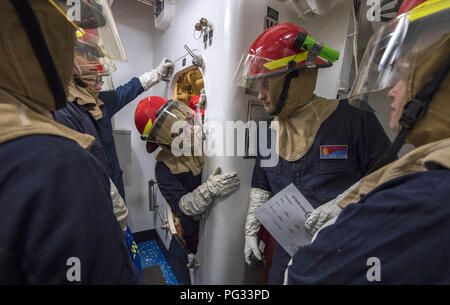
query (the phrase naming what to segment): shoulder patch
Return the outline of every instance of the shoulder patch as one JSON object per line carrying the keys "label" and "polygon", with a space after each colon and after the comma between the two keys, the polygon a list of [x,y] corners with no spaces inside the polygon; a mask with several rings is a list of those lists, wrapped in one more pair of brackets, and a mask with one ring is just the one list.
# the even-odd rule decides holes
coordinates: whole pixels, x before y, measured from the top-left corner
{"label": "shoulder patch", "polygon": [[323,159],[348,159],[348,145],[321,145],[320,148],[320,158]]}

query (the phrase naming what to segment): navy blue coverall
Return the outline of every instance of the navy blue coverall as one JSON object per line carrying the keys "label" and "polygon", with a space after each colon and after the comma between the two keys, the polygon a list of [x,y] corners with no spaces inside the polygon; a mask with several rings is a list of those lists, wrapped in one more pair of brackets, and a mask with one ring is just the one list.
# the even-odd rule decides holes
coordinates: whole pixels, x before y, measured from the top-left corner
{"label": "navy blue coverall", "polygon": [[54,119],[59,123],[64,125],[74,130],[91,135],[95,138],[94,142],[91,146],[89,150],[100,162],[105,170],[105,171],[109,173],[109,165],[106,158],[105,152],[99,137],[98,130],[99,127],[97,122],[89,111],[89,107],[86,105],[80,105],[75,101],[67,104],[67,106],[61,109],[54,111],[53,112]]}
{"label": "navy blue coverall", "polygon": [[[390,142],[382,127],[374,115],[351,106],[345,101],[340,101],[337,108],[328,119],[324,121],[318,131],[311,147],[307,153],[297,161],[291,162],[285,160],[280,157],[278,164],[273,167],[261,167],[261,158],[257,157],[252,178],[252,187],[269,191],[275,194],[290,184],[294,184],[311,204],[315,208],[334,198],[356,182],[366,174],[371,166],[386,149]],[[269,273],[268,284],[282,284],[285,270],[290,259],[289,254],[275,241],[272,263]],[[346,153],[336,158],[324,158],[321,154],[321,146],[337,146],[335,145],[346,146]],[[270,135],[272,131],[268,128],[268,147],[270,147]]]}
{"label": "navy blue coverall", "polygon": [[155,173],[158,186],[162,194],[169,205],[174,215],[180,219],[183,238],[186,241],[188,249],[195,254],[198,241],[199,221],[194,220],[193,216],[186,215],[179,209],[179,201],[184,195],[193,191],[201,184],[202,175],[201,173],[195,176],[190,172],[176,174],[172,174],[167,166],[162,162],[157,161],[155,168]]}
{"label": "navy blue coverall", "polygon": [[341,212],[334,225],[324,228],[318,235],[313,244],[301,248],[293,257],[293,264],[289,269],[288,284],[406,284],[413,285],[450,284],[450,241],[448,232],[450,231],[450,187],[450,170],[442,168],[428,171],[415,173],[396,178],[382,184],[361,198],[358,203],[349,205]]}
{"label": "navy blue coverall", "polygon": [[112,117],[144,91],[144,90],[140,81],[136,76],[128,82],[110,91],[102,91],[98,94],[104,105],[100,107],[103,117],[97,121],[99,125],[98,133],[105,152],[109,167],[110,176],[122,197],[125,199],[125,192],[122,174],[114,142],[112,125],[111,121]]}
{"label": "navy blue coverall", "polygon": [[[57,136],[45,135],[32,135],[9,141],[0,145],[0,156],[2,163],[0,174],[0,221],[2,225],[0,232],[0,284],[136,284],[143,283],[140,275],[129,258],[126,244],[121,230],[113,213],[109,185],[109,177],[101,164],[95,157],[72,140]],[[67,273],[72,274],[69,269],[74,265],[70,258],[79,259],[80,282],[67,279]]]}
{"label": "navy blue coverall", "polygon": [[102,113],[102,118],[97,120],[89,113],[88,106],[70,103],[64,108],[53,112],[56,121],[75,130],[92,135],[96,138],[90,150],[105,167],[123,199],[125,200],[125,194],[122,174],[114,142],[112,125],[111,120],[114,115],[144,91],[140,81],[137,77],[133,77],[129,82],[110,91],[103,91],[99,93],[99,97],[105,105],[100,106]]}
{"label": "navy blue coverall", "polygon": [[[123,199],[125,200],[125,193],[121,170],[114,142],[111,119],[113,115],[119,111],[130,102],[138,95],[143,92],[143,88],[139,79],[135,77],[125,84],[111,91],[100,92],[99,97],[104,103],[100,108],[102,112],[102,118],[98,121],[89,113],[89,109],[87,105],[80,105],[75,102],[70,103],[64,108],[54,111],[53,115],[56,121],[74,130],[94,136],[95,140],[89,151],[100,161],[118,190]],[[130,256],[135,263],[139,271],[142,271],[139,252],[129,227],[125,233],[125,238],[129,248]]]}

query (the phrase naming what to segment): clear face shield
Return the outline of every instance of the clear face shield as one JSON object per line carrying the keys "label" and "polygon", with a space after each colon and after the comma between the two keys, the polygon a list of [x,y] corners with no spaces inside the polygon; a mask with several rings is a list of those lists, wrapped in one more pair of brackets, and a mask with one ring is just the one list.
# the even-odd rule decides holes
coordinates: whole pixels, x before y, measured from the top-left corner
{"label": "clear face shield", "polygon": [[117,69],[111,59],[102,53],[100,49],[90,44],[88,44],[80,40],[78,40],[74,48],[74,52],[75,56],[74,61],[74,73],[73,75],[74,79],[82,82],[82,86],[88,86],[89,91],[96,95],[101,90],[104,82],[103,79],[108,77]]}
{"label": "clear face shield", "polygon": [[202,147],[202,131],[200,125],[195,124],[195,119],[196,113],[189,107],[180,101],[172,100],[168,102],[158,111],[156,120],[151,128],[146,141],[152,142],[170,149],[175,156],[183,155],[192,155],[192,152]]}
{"label": "clear face shield", "polygon": [[[233,82],[236,86],[249,89],[258,95],[258,99],[262,101],[266,111],[270,114],[275,113],[285,85],[286,78],[294,77],[292,81],[297,80],[296,71],[314,71],[318,68],[332,67],[332,63],[317,56],[311,56],[308,51],[274,60],[250,54],[244,54],[234,75]],[[292,86],[293,90],[302,91],[302,85]],[[309,72],[305,72],[302,77],[308,77]]]}
{"label": "clear face shield", "polygon": [[77,43],[74,49],[75,58],[74,63],[74,77],[82,80],[89,88],[94,93],[98,93],[102,88],[103,78],[111,75],[117,69],[112,60],[126,61],[127,59],[112,13],[107,1],[105,0],[81,0],[77,3],[68,5],[66,0],[48,0],[62,14],[66,17],[77,30]]}
{"label": "clear face shield", "polygon": [[97,83],[100,87],[101,89],[99,90],[104,91],[110,91],[115,89],[111,74],[107,75],[102,75],[97,77]]}
{"label": "clear face shield", "polygon": [[233,78],[233,84],[239,87],[248,88],[259,91],[262,88],[267,87],[267,78],[273,79],[277,78],[282,79],[289,73],[294,70],[299,70],[309,68],[318,68],[331,66],[331,63],[321,59],[320,57],[309,57],[309,52],[303,52],[294,55],[275,60],[249,54],[244,54],[241,59],[237,69]]}
{"label": "clear face shield", "polygon": [[74,49],[76,70],[75,76],[89,75],[93,75],[104,76],[109,75],[115,71],[116,67],[110,58],[102,52],[97,46],[86,43],[82,40],[78,40],[76,44]]}
{"label": "clear face shield", "polygon": [[[52,5],[70,21],[77,31],[77,38],[87,43],[100,48],[101,52],[113,60],[126,61],[127,59],[114,18],[108,3],[106,0],[82,0],[78,1],[55,0],[48,0]],[[70,2],[74,3],[69,5]]]}
{"label": "clear face shield", "polygon": [[418,67],[417,62],[430,54],[432,48],[444,37],[450,33],[450,3],[446,1],[434,1],[430,0],[410,11],[397,17],[379,29],[372,37],[369,42],[362,61],[359,72],[353,85],[349,99],[350,104],[363,110],[370,111],[380,114],[379,118],[389,120],[389,126],[395,130],[399,129],[398,121],[407,102],[412,97],[408,97],[408,83]]}

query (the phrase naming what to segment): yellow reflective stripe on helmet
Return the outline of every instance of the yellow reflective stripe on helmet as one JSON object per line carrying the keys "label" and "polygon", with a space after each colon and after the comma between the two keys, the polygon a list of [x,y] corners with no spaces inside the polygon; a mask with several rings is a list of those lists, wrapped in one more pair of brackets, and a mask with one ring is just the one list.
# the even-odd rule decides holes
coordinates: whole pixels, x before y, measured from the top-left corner
{"label": "yellow reflective stripe on helmet", "polygon": [[264,67],[268,69],[268,70],[272,70],[287,66],[290,61],[294,60],[296,63],[301,62],[306,60],[308,53],[308,51],[304,52],[298,54],[283,58],[272,61],[264,64]]}
{"label": "yellow reflective stripe on helmet", "polygon": [[446,0],[429,0],[419,5],[410,11],[409,15],[409,19],[411,22],[413,21],[440,11],[446,9],[450,8],[450,1]]}
{"label": "yellow reflective stripe on helmet", "polygon": [[144,136],[148,136],[149,133],[152,126],[152,121],[150,118],[146,125],[144,129],[143,134]]}

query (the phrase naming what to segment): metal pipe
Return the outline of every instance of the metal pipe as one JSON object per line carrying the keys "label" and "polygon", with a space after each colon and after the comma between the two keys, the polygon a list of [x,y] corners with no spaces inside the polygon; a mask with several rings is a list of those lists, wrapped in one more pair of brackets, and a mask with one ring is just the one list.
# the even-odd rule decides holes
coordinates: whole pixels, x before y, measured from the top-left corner
{"label": "metal pipe", "polygon": [[162,214],[159,206],[156,201],[156,196],[155,185],[158,183],[152,179],[148,182],[149,194],[149,210],[151,211],[155,211],[153,210],[158,209],[158,213],[162,224],[161,229],[166,230],[170,229],[169,228],[168,222],[165,220]]}
{"label": "metal pipe", "polygon": [[195,270],[200,266],[198,262],[197,261],[195,254],[191,253],[189,254],[188,255],[188,263],[186,267],[189,269],[191,284],[191,285],[195,285]]}

